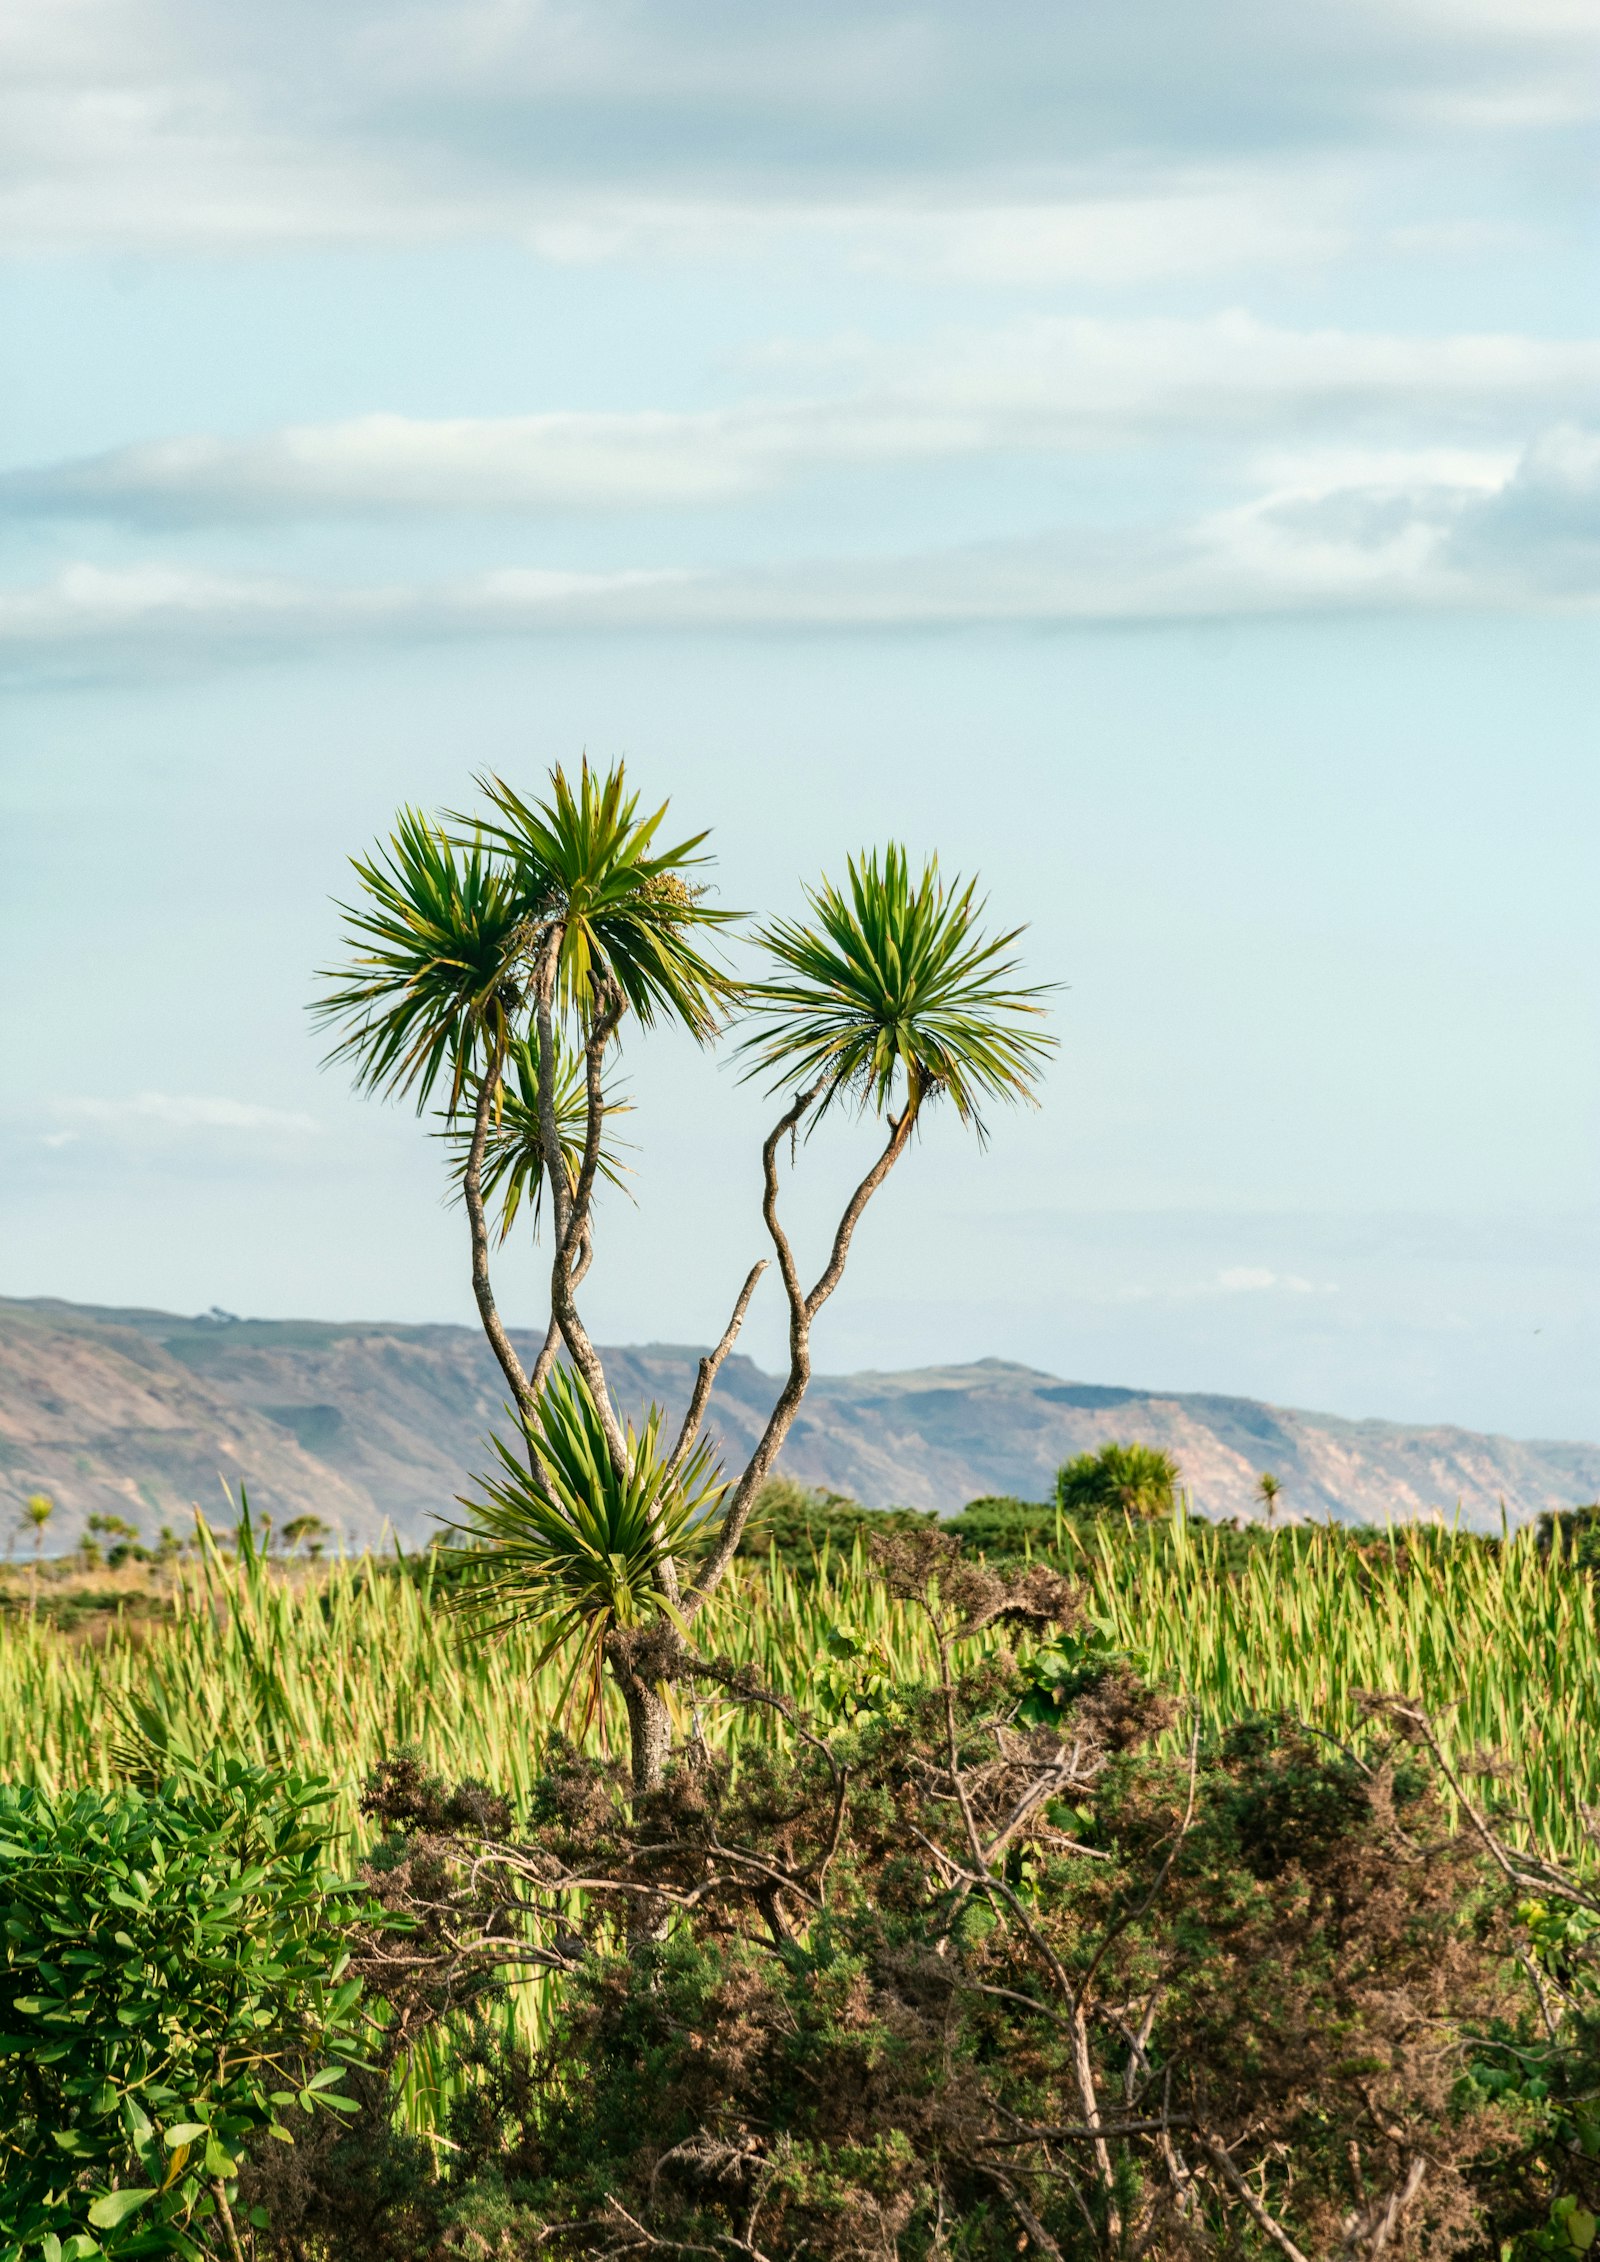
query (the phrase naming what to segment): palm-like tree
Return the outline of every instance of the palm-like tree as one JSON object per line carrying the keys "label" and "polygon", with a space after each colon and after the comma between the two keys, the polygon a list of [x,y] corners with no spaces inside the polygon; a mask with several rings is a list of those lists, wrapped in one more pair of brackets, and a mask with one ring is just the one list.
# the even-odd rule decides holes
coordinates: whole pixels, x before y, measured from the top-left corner
{"label": "palm-like tree", "polygon": [[1282,1489],[1280,1480],[1270,1472],[1262,1472],[1257,1479],[1256,1492],[1264,1508],[1269,1524],[1275,1522],[1278,1504]]}
{"label": "palm-like tree", "polygon": [[1065,1513],[1100,1513],[1110,1510],[1141,1519],[1155,1519],[1172,1513],[1182,1472],[1175,1458],[1164,1451],[1138,1442],[1110,1442],[1096,1451],[1081,1454],[1063,1466],[1057,1477],[1057,1503]]}
{"label": "palm-like tree", "polygon": [[[628,1450],[599,1356],[580,1317],[575,1295],[589,1261],[590,1204],[602,1173],[605,1057],[629,1011],[643,1028],[674,1021],[702,1043],[709,1041],[736,986],[699,941],[737,915],[706,905],[704,887],[684,876],[704,865],[703,832],[664,849],[656,844],[667,806],[643,817],[620,763],[601,777],[583,760],[577,787],[557,768],[547,799],[530,803],[498,777],[477,780],[493,814],[474,822],[474,834],[498,849],[512,875],[524,916],[523,943],[531,964],[539,1145],[552,1214],[551,1321],[539,1362],[520,1395],[525,1420],[550,1371],[560,1342],[585,1377],[608,1440],[613,1470],[621,1477]],[[585,1135],[575,1174],[564,1149],[555,1088],[563,1022],[583,1062]],[[471,1156],[461,1178],[464,1197],[478,1232],[477,1166]],[[480,1163],[489,1137],[481,1094],[475,1152]]]}
{"label": "palm-like tree", "polygon": [[33,1557],[31,1591],[31,1607],[36,1609],[40,1560],[45,1529],[55,1512],[55,1502],[50,1494],[40,1491],[28,1496],[23,1503],[22,1514],[33,1528]]}
{"label": "palm-like tree", "polygon": [[[899,846],[852,860],[842,890],[825,881],[808,896],[809,917],[774,922],[758,935],[767,978],[741,986],[710,952],[718,930],[734,916],[705,902],[703,832],[661,847],[665,808],[643,815],[620,766],[600,775],[584,763],[575,783],[557,769],[544,799],[528,800],[498,777],[479,780],[487,808],[439,827],[407,810],[388,844],[355,864],[362,899],[345,913],[355,954],[317,1008],[341,1033],[332,1057],[350,1062],[362,1089],[424,1101],[438,1090],[471,1231],[473,1282],[484,1326],[515,1397],[523,1434],[517,1451],[496,1440],[497,1469],[467,1528],[493,1552],[489,1576],[472,1590],[492,1608],[519,1594],[575,1650],[594,1705],[594,1675],[608,1662],[627,1702],[637,1785],[658,1779],[670,1723],[658,1678],[634,1666],[636,1629],[653,1617],[680,1638],[726,1572],[758,1492],[787,1436],[811,1374],[811,1325],[840,1280],[864,1207],[906,1149],[923,1109],[944,1100],[982,1136],[987,1106],[1030,1098],[1052,1041],[1037,1027],[1044,991],[1018,981],[1014,931],[986,936],[975,886],[913,869]],[[725,1484],[699,1440],[709,1398],[767,1262],[751,1267],[719,1344],[701,1361],[689,1407],[669,1452],[654,1412],[641,1433],[622,1426],[576,1299],[591,1256],[596,1187],[616,1178],[607,1065],[628,1017],[643,1030],[669,1022],[705,1044],[739,1011],[748,1015],[744,1069],[792,1095],[763,1146],[763,1215],[789,1306],[790,1369],[755,1451],[735,1484]],[[886,1140],[844,1208],[823,1271],[807,1289],[777,1208],[784,1141],[842,1106],[882,1119]],[[525,1208],[551,1225],[550,1324],[533,1370],[525,1370],[499,1318],[490,1282],[490,1201],[502,1243]]]}

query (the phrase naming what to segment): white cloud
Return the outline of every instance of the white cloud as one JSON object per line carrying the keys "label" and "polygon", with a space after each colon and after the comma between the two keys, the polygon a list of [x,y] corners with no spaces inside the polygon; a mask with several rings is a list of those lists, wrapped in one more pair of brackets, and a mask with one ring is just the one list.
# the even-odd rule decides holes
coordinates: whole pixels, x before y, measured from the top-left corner
{"label": "white cloud", "polygon": [[[57,1102],[56,1112],[108,1131],[149,1128],[172,1131],[272,1132],[302,1135],[318,1132],[316,1120],[304,1113],[221,1097],[177,1096],[149,1091],[121,1098],[79,1098]],[[68,1130],[46,1137],[45,1144],[53,1146],[69,1143],[80,1135]]]}
{"label": "white cloud", "polygon": [[1578,428],[1560,428],[1512,459],[1489,452],[1310,456],[1289,476],[1233,505],[1158,528],[1063,531],[1049,537],[777,566],[632,568],[594,572],[508,565],[446,581],[334,586],[296,579],[230,576],[148,563],[117,569],[79,562],[45,585],[0,591],[0,649],[18,672],[93,669],[396,637],[449,639],[579,632],[779,632],[1177,621],[1363,611],[1595,610],[1600,607],[1600,445]]}
{"label": "white cloud", "polygon": [[[1241,269],[1319,266],[1350,251],[1357,239],[1349,181],[1316,166],[1297,166],[1291,179],[1262,175],[1258,167],[1175,169],[1138,190],[1091,182],[999,197],[984,183],[963,196],[883,193],[876,198],[748,201],[596,193],[550,201],[517,232],[537,255],[561,265],[669,259],[763,262],[821,252],[860,272],[1010,289],[1077,283],[1118,289],[1173,278],[1214,277]],[[1470,234],[1451,248],[1481,249],[1481,238]]]}
{"label": "white cloud", "polygon": [[1223,1268],[1212,1279],[1156,1289],[1141,1285],[1126,1286],[1119,1290],[1116,1301],[1127,1303],[1161,1303],[1181,1305],[1239,1296],[1264,1294],[1301,1296],[1334,1295],[1339,1291],[1334,1283],[1317,1283],[1305,1277],[1256,1265],[1242,1265]]}
{"label": "white cloud", "polygon": [[[1516,431],[1576,413],[1600,391],[1600,340],[1551,341],[1501,334],[1417,338],[1336,330],[1292,331],[1234,312],[1202,320],[1038,319],[994,331],[948,333],[909,349],[836,348],[829,359],[833,390],[800,393],[699,412],[559,412],[487,419],[419,419],[385,413],[237,439],[191,434],[0,477],[0,497],[17,513],[79,513],[117,518],[238,519],[384,510],[547,511],[666,507],[735,502],[834,466],[913,464],[986,455],[1067,452],[1198,435],[1263,452],[1292,438],[1300,463],[1319,432],[1323,473],[1333,487],[1372,482],[1386,465],[1411,484],[1495,486],[1512,463]],[[768,378],[785,371],[784,357],[770,352],[758,366]],[[793,356],[786,373],[798,378],[806,359]]]}
{"label": "white cloud", "polygon": [[[628,210],[715,214],[735,236],[758,210],[775,220],[943,203],[959,216],[944,255],[964,272],[1080,272],[1081,251],[991,216],[1030,204],[1063,208],[1044,235],[1072,234],[1072,208],[1151,193],[1187,200],[1192,176],[1221,168],[1255,191],[1251,231],[1294,232],[1293,181],[1306,153],[1412,152],[1438,134],[1514,135],[1560,128],[1594,108],[1592,10],[1547,4],[1492,6],[1484,0],[1338,0],[1299,10],[1261,0],[1126,0],[1119,8],[1063,9],[1044,0],[997,0],[983,11],[943,1],[742,5],[726,0],[348,0],[338,8],[301,0],[18,0],[0,16],[0,233],[21,244],[394,240],[492,232],[567,243],[569,255],[603,256]],[[1130,220],[1134,265],[1159,255],[1160,234]],[[1181,261],[1213,258],[1180,214]]]}

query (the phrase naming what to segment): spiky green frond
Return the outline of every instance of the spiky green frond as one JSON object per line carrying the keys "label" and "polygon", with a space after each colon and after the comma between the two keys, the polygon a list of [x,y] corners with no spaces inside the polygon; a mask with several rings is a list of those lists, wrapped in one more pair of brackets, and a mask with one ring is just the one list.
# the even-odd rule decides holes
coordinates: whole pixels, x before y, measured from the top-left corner
{"label": "spiky green frond", "polygon": [[569,1645],[575,1646],[574,1677],[589,1686],[591,1712],[597,1702],[605,1638],[612,1628],[635,1627],[670,1610],[663,1588],[662,1563],[697,1549],[728,1490],[710,1449],[703,1441],[671,1476],[660,1439],[661,1411],[653,1406],[641,1431],[626,1430],[625,1471],[613,1467],[598,1409],[585,1381],[573,1369],[555,1369],[528,1433],[539,1468],[532,1474],[517,1452],[498,1436],[492,1442],[499,1466],[492,1477],[481,1478],[482,1500],[462,1499],[468,1516],[449,1528],[488,1553],[479,1573],[462,1591],[462,1606],[487,1616],[497,1631],[529,1623],[546,1632],[544,1658]]}
{"label": "spiky green frond", "polygon": [[559,767],[552,774],[549,799],[530,803],[497,777],[477,780],[495,813],[482,824],[483,835],[500,847],[519,874],[524,910],[534,927],[561,926],[557,983],[561,1007],[586,1012],[605,978],[615,983],[642,1025],[660,1018],[679,1021],[702,1041],[713,1034],[733,987],[728,973],[704,954],[698,938],[739,915],[710,908],[684,875],[710,860],[698,852],[707,835],[703,832],[664,850],[654,846],[667,806],[642,819],[620,763],[601,777],[584,761],[576,789]]}
{"label": "spiky green frond", "polygon": [[1019,984],[1017,958],[1006,955],[1022,928],[986,938],[978,927],[984,908],[973,883],[943,882],[933,859],[914,882],[904,848],[893,844],[850,861],[846,890],[826,881],[807,893],[814,923],[780,919],[760,930],[756,940],[779,969],[777,977],[749,985],[745,995],[756,1025],[739,1049],[750,1058],[747,1076],[770,1075],[769,1089],[822,1082],[817,1115],[842,1097],[881,1112],[943,1094],[982,1134],[982,1103],[1034,1098],[1034,1080],[1056,1041],[1033,1026],[1050,986]]}
{"label": "spiky green frond", "polygon": [[450,1110],[456,1109],[474,1056],[510,1042],[512,1018],[523,1001],[517,961],[525,914],[517,886],[501,859],[477,843],[455,843],[420,811],[405,808],[390,839],[370,856],[351,860],[363,893],[354,905],[340,905],[352,954],[342,967],[324,970],[318,978],[334,986],[311,1008],[318,1022],[345,1029],[327,1059],[352,1063],[357,1087],[392,1096],[415,1092],[419,1113],[448,1070]]}
{"label": "spiky green frond", "polygon": [[[539,1045],[536,1037],[515,1040],[507,1054],[498,1107],[489,1120],[480,1184],[486,1211],[499,1205],[499,1240],[506,1240],[525,1201],[530,1205],[535,1234],[541,1219],[544,1177],[539,1118]],[[569,1189],[576,1187],[585,1148],[587,1113],[584,1060],[563,1042],[558,1029],[554,1049],[553,1099]],[[458,1112],[446,1115],[443,1136],[452,1148],[451,1174],[458,1199],[461,1195],[473,1128]],[[602,1137],[598,1166],[599,1178],[621,1187],[626,1167],[617,1161],[614,1144]],[[607,1099],[602,1108],[606,1119],[628,1112],[629,1102]]]}

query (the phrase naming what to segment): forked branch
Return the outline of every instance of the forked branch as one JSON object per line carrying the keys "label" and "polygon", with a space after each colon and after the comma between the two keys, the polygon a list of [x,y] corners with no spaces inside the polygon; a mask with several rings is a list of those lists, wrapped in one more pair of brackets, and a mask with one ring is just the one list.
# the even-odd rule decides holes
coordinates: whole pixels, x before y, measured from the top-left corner
{"label": "forked branch", "polygon": [[[796,1095],[763,1144],[763,1217],[774,1248],[789,1310],[789,1367],[784,1386],[735,1491],[716,1544],[686,1597],[685,1618],[692,1618],[718,1586],[736,1552],[757,1495],[787,1437],[811,1377],[810,1331],[815,1316],[842,1278],[856,1226],[867,1205],[907,1147],[921,1095],[914,1085],[900,1114],[892,1120],[887,1144],[850,1197],[835,1233],[827,1265],[808,1294],[803,1287],[793,1248],[778,1212],[778,1156],[784,1139],[793,1134],[824,1087],[820,1080]],[[755,1274],[746,1284],[746,1296],[753,1290]]]}

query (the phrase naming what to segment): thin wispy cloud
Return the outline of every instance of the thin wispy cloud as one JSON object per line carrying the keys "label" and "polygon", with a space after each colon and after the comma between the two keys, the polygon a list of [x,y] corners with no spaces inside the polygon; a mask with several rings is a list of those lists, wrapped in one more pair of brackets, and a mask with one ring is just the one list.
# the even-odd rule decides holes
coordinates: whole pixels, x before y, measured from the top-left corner
{"label": "thin wispy cloud", "polygon": [[[319,1128],[315,1118],[303,1112],[217,1096],[171,1095],[153,1090],[121,1097],[84,1097],[59,1100],[52,1111],[70,1125],[112,1134],[135,1132],[188,1133],[273,1133],[300,1136],[315,1134]],[[45,1146],[63,1146],[82,1134],[80,1129],[69,1127],[44,1135]]]}
{"label": "thin wispy cloud", "polygon": [[14,513],[190,521],[419,510],[513,513],[675,508],[742,501],[839,467],[893,467],[1002,455],[1055,454],[1192,439],[1257,452],[1274,438],[1355,434],[1346,446],[1400,437],[1436,454],[1451,438],[1500,439],[1499,451],[1483,457],[1489,482],[1508,468],[1506,434],[1577,414],[1600,397],[1600,340],[1551,341],[1508,334],[1422,338],[1333,330],[1297,332],[1233,313],[1202,320],[1038,319],[997,331],[945,335],[911,353],[862,347],[835,357],[835,389],[699,411],[563,412],[491,418],[417,418],[384,413],[236,439],[200,434],[153,441],[0,477],[0,504]]}
{"label": "thin wispy cloud", "polygon": [[240,577],[149,562],[118,569],[78,563],[44,586],[0,592],[0,654],[16,670],[94,655],[108,663],[300,649],[365,639],[533,636],[573,631],[782,633],[1274,618],[1359,611],[1591,610],[1600,605],[1600,440],[1566,429],[1510,461],[1458,455],[1319,461],[1239,504],[1163,528],[1064,531],[1053,536],[785,566],[639,568],[600,572],[504,567],[441,581],[342,586],[280,577]]}

